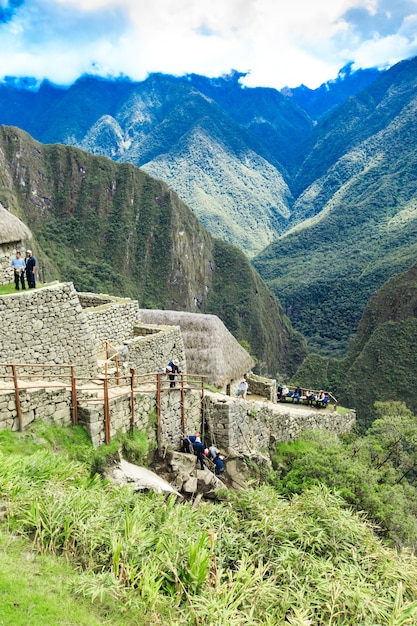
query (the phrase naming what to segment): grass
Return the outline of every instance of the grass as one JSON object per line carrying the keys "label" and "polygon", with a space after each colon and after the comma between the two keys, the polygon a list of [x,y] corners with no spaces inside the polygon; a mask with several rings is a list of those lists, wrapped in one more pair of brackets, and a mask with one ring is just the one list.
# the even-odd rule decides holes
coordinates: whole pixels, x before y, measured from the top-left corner
{"label": "grass", "polygon": [[351,412],[353,410],[339,405],[337,405],[337,413],[342,416],[347,414]]}
{"label": "grass", "polygon": [[31,542],[26,537],[19,537],[9,533],[0,527],[0,557],[2,565],[0,569],[0,626],[99,626],[105,624],[125,624],[123,617],[113,614],[110,621],[107,609],[77,596],[73,593],[72,586],[78,577],[74,569],[60,558],[47,554],[40,554],[34,550]]}
{"label": "grass", "polygon": [[[117,487],[90,476],[90,466],[80,448],[90,449],[88,442],[83,442],[77,430],[53,427],[41,433],[9,434],[0,438],[0,499],[8,513],[0,524],[0,554],[2,558],[0,615],[4,624],[32,626],[61,626],[106,624],[130,626],[186,625],[271,626],[288,622],[294,626],[310,623],[319,626],[356,626],[360,624],[413,624],[417,618],[417,560],[410,554],[391,551],[376,537],[369,525],[347,508],[341,498],[320,487],[287,500],[265,485],[242,493],[229,491],[227,500],[217,504],[206,502],[197,507],[158,495],[134,494],[131,489]],[[68,442],[74,436],[74,450]]]}
{"label": "grass", "polygon": [[[21,288],[18,292],[15,288],[15,286],[14,282],[13,282],[2,285],[0,285],[0,296],[15,293],[21,293]],[[36,288],[34,289],[40,288],[46,286],[46,284],[42,284],[37,282]]]}
{"label": "grass", "polygon": [[16,292],[14,282],[6,284],[3,285],[0,285],[0,295],[4,295]]}

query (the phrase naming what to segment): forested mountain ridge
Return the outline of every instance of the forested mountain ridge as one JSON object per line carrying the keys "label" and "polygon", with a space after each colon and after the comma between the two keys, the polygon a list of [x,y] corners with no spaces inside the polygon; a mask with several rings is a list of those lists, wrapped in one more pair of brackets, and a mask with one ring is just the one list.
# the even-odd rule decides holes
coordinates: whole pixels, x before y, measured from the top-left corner
{"label": "forested mountain ridge", "polygon": [[[21,127],[43,143],[62,143],[76,146],[95,154],[107,155],[116,161],[127,161],[164,180],[176,191],[214,235],[239,246],[248,254],[254,254],[285,230],[292,202],[292,196],[287,183],[285,169],[271,151],[275,143],[264,144],[250,129],[237,122],[216,102],[199,91],[189,82],[156,73],[139,84],[124,80],[111,81],[85,76],[65,91],[43,84],[37,93],[6,85],[0,86],[0,122]],[[300,140],[304,128],[311,128],[312,122],[294,105],[275,92],[285,111],[297,111],[296,118],[305,124],[297,131],[297,125],[285,124],[292,129],[292,141]],[[271,106],[267,109],[277,125],[282,117]],[[29,110],[36,112],[32,119]],[[275,137],[280,134],[274,129]]]}
{"label": "forested mountain ridge", "polygon": [[[0,123],[21,127],[42,143],[62,143],[76,146],[96,154],[106,155],[114,160],[131,162],[168,183],[190,207],[212,234],[238,246],[251,257],[287,229],[294,199],[291,190],[292,181],[287,169],[296,167],[304,146],[314,127],[313,119],[297,103],[296,90],[289,96],[268,88],[244,88],[240,83],[241,73],[233,72],[228,76],[211,79],[193,74],[182,77],[154,74],[138,84],[125,79],[113,80],[84,76],[68,88],[58,88],[44,81],[38,89],[28,81],[4,81],[0,86]],[[359,73],[346,72],[330,85],[302,96],[305,105],[319,93],[321,112],[334,105],[334,97],[344,99],[360,87]],[[328,100],[326,93],[332,94],[333,100]]]}
{"label": "forested mountain ridge", "polygon": [[323,354],[343,355],[356,329],[369,298],[390,277],[409,268],[417,257],[417,58],[395,66],[386,72],[365,91],[354,97],[317,125],[315,132],[316,142],[300,170],[300,179],[307,181],[308,164],[315,168],[317,176],[294,203],[292,215],[296,226],[264,250],[254,261],[254,265],[277,295],[295,325],[309,340],[310,348]]}
{"label": "forested mountain ridge", "polygon": [[35,239],[33,247],[40,262],[41,279],[59,278],[73,281],[78,290],[89,290],[136,298],[142,308],[160,308],[218,314],[238,340],[246,340],[266,370],[274,374],[277,370],[291,374],[307,353],[303,337],[292,329],[279,304],[244,255],[236,248],[214,239],[177,195],[162,182],[154,179],[131,164],[118,164],[105,157],[95,156],[75,148],[61,145],[42,145],[19,129],[2,126],[0,130],[0,203],[29,225]]}
{"label": "forested mountain ridge", "polygon": [[314,387],[320,384],[332,389],[340,402],[345,406],[355,407],[359,426],[362,432],[369,426],[378,414],[374,406],[375,402],[402,401],[415,414],[417,410],[417,389],[416,385],[417,357],[416,351],[417,333],[417,262],[410,269],[391,278],[372,296],[367,305],[358,327],[357,333],[350,343],[346,356],[342,360],[331,359],[312,354],[308,356],[295,375],[294,379]]}
{"label": "forested mountain ridge", "polygon": [[[207,227],[225,241],[235,241],[249,256],[274,239],[254,260],[254,265],[280,300],[295,327],[307,337],[312,351],[343,357],[369,298],[389,277],[407,269],[415,261],[416,115],[417,60],[412,58],[381,73],[366,88],[320,118],[316,124],[292,99],[274,90],[241,88],[238,73],[215,80],[193,75],[178,78],[154,74],[140,84],[124,80],[111,82],[86,76],[64,91],[43,84],[37,93],[5,84],[0,89],[0,117],[20,117],[42,134],[42,141],[65,141],[119,160],[133,160],[177,190]],[[335,82],[333,94],[329,86],[317,91],[337,95],[356,75]],[[49,103],[48,116],[40,111],[38,97]],[[29,104],[38,115],[30,122]],[[10,107],[12,99],[16,105],[15,114]],[[372,81],[372,73],[364,78]]]}

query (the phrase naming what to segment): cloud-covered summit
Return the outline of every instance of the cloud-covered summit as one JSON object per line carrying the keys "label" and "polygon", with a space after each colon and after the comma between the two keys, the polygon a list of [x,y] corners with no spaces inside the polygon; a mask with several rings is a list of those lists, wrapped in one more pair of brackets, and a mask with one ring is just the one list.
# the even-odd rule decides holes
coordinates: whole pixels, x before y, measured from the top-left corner
{"label": "cloud-covered summit", "polygon": [[351,61],[358,67],[386,66],[417,54],[417,0],[294,0],[290,3],[264,0],[143,0],[0,0],[0,76],[32,76],[38,79],[47,78],[57,84],[69,84],[84,73],[106,76],[127,76],[135,80],[143,80],[151,71],[177,75],[196,73],[211,76],[226,74],[233,68],[246,73],[244,84],[280,87],[287,85],[294,86],[303,83],[313,88],[336,75],[340,67]]}

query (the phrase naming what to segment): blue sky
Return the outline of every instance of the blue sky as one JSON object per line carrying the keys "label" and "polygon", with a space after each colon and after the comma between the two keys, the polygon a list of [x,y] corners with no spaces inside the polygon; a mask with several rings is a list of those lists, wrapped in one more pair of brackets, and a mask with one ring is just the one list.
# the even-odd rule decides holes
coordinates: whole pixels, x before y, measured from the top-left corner
{"label": "blue sky", "polygon": [[312,88],[337,75],[339,69],[349,62],[354,62],[354,67],[387,67],[403,59],[417,55],[417,0],[0,0],[0,79],[8,76],[46,78],[57,84],[69,84],[85,73],[109,76],[125,75],[134,80],[143,80],[151,71],[180,75],[193,72],[209,76],[227,74],[233,69],[248,73],[244,84],[279,88],[303,83]]}

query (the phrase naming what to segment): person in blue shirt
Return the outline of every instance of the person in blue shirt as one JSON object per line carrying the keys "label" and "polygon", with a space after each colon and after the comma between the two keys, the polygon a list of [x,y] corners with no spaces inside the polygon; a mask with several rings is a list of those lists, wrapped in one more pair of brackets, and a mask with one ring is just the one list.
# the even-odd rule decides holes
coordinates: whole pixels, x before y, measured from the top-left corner
{"label": "person in blue shirt", "polygon": [[25,270],[26,266],[23,258],[22,260],[20,251],[17,250],[15,258],[12,259],[10,266],[14,269],[14,273],[15,289],[19,290],[21,284],[23,290],[27,289],[26,288],[25,281]]}
{"label": "person in blue shirt", "polygon": [[220,476],[223,472],[224,474],[224,469],[223,456],[219,455],[217,455],[213,462],[215,466],[215,476]]}
{"label": "person in blue shirt", "polygon": [[295,393],[291,394],[292,399],[292,403],[294,403],[295,399],[297,399],[297,402],[300,403],[301,395],[302,397],[302,392],[300,387],[297,387],[294,392]]}
{"label": "person in blue shirt", "polygon": [[204,453],[205,447],[203,443],[202,443],[199,435],[196,435],[196,438],[194,443],[193,444],[193,448],[195,455],[196,453],[197,458],[200,462],[201,470],[205,470],[205,457]]}
{"label": "person in blue shirt", "polygon": [[29,289],[36,288],[35,272],[36,264],[36,259],[32,255],[32,251],[28,249],[26,252],[25,266],[26,268],[26,277]]}
{"label": "person in blue shirt", "polygon": [[189,435],[183,439],[183,450],[184,452],[193,454],[194,452],[193,446],[196,440],[197,436],[195,435]]}

